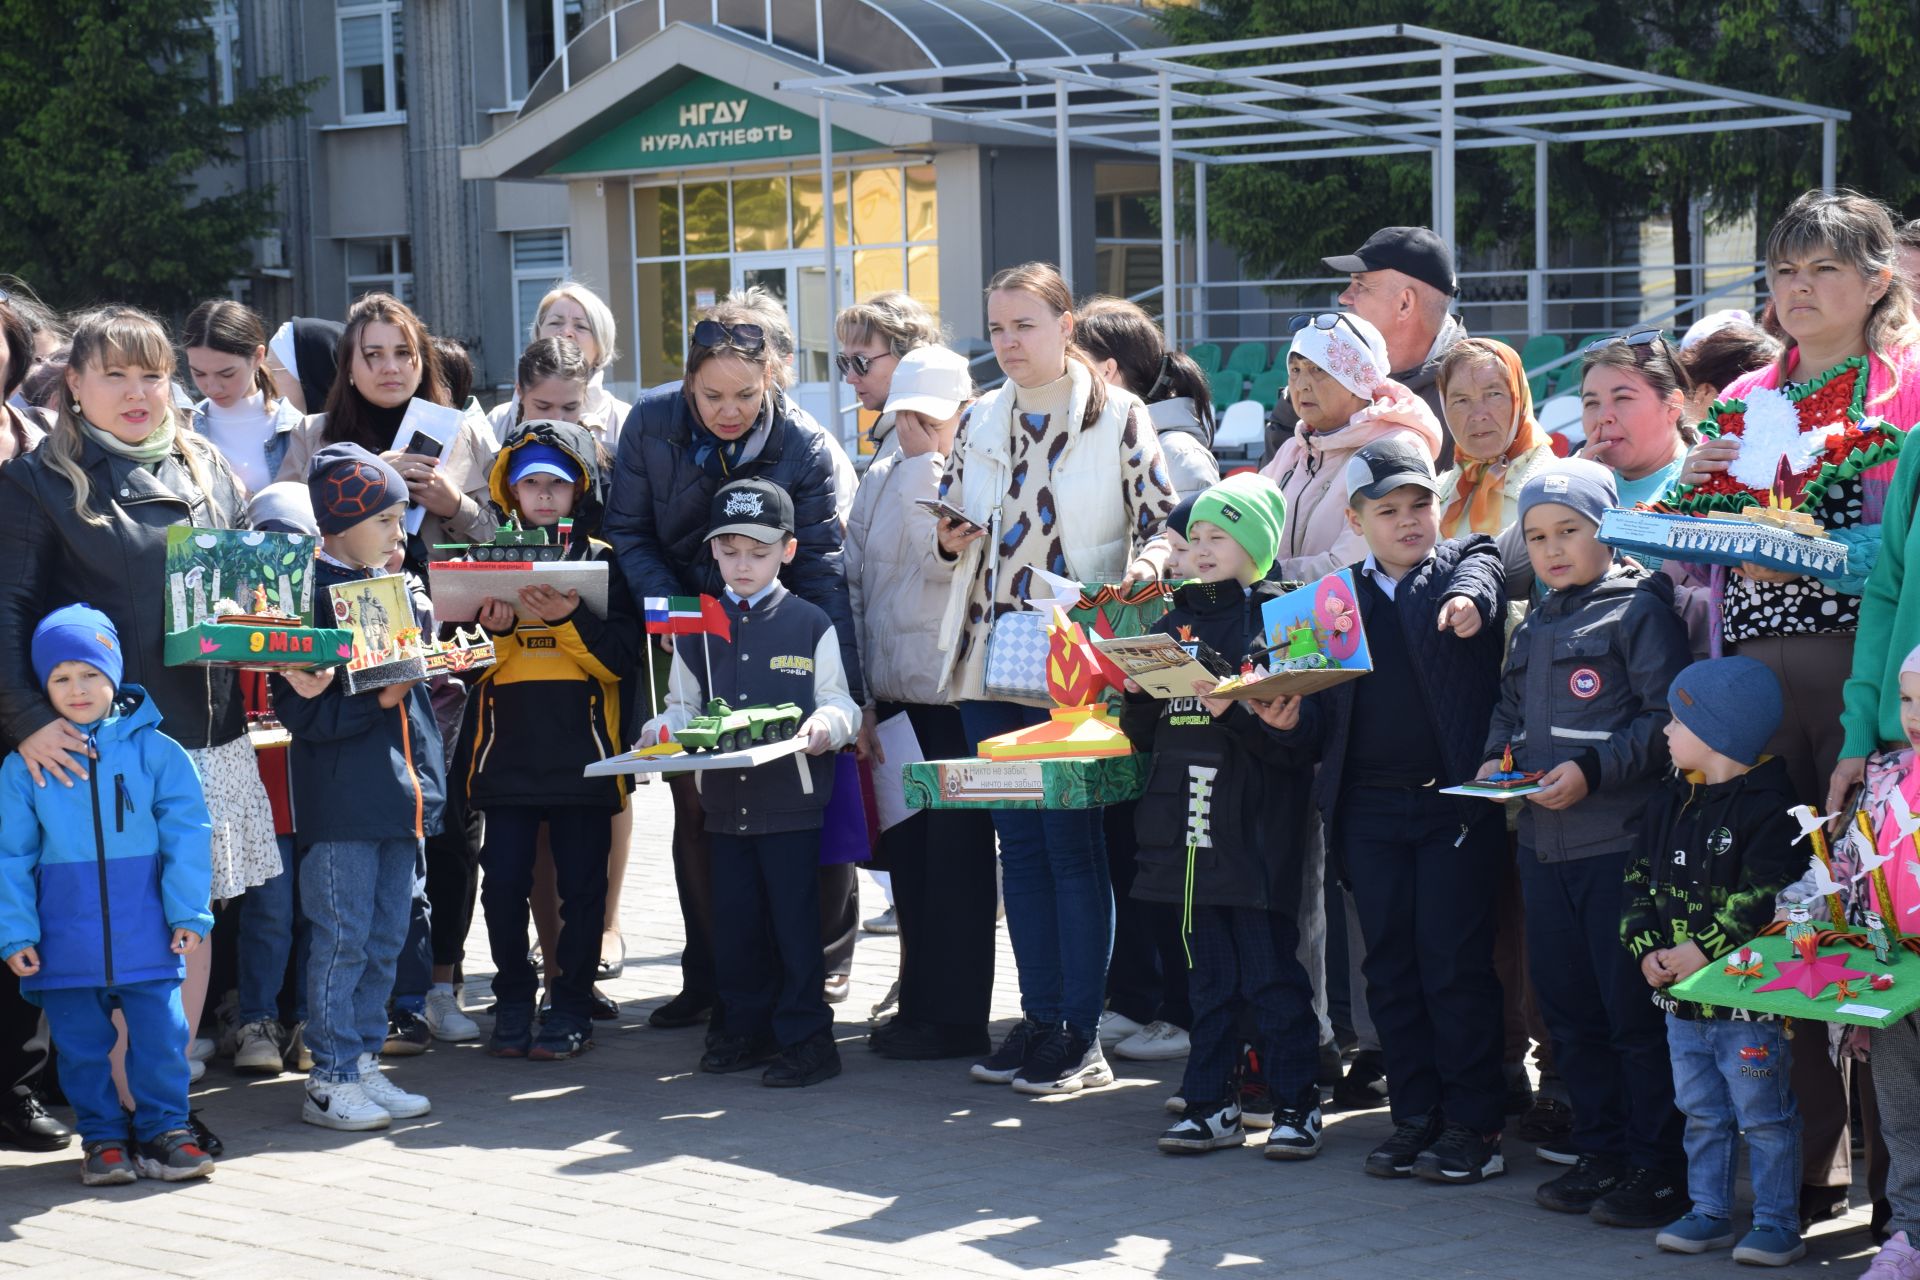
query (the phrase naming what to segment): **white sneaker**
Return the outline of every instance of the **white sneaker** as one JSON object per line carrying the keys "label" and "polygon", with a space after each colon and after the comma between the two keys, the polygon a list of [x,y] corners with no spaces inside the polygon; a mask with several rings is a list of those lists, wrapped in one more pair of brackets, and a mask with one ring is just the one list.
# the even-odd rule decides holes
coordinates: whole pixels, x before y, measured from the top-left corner
{"label": "white sneaker", "polygon": [[1070,1094],[1111,1085],[1115,1077],[1105,1058],[1097,1036],[1082,1044],[1077,1036],[1062,1028],[1036,1047],[1030,1059],[1011,1083],[1011,1089],[1020,1093],[1042,1096]]}
{"label": "white sneaker", "polygon": [[359,1060],[360,1085],[367,1098],[385,1110],[395,1119],[409,1119],[427,1115],[431,1109],[431,1102],[426,1096],[409,1093],[401,1089],[381,1073],[377,1057],[364,1053]]}
{"label": "white sneaker", "polygon": [[190,1061],[203,1063],[212,1059],[216,1055],[217,1042],[209,1038],[196,1036],[190,1040],[186,1056]]}
{"label": "white sneaker", "polygon": [[268,1020],[258,1020],[240,1027],[233,1061],[236,1070],[251,1073],[277,1075],[283,1070],[287,1036],[278,1023]]}
{"label": "white sneaker", "polygon": [[1101,1014],[1097,1026],[1098,1039],[1103,1047],[1111,1046],[1144,1030],[1143,1025],[1121,1013],[1109,1010]]}
{"label": "white sneaker", "polygon": [[1190,1039],[1187,1031],[1162,1020],[1155,1020],[1139,1031],[1110,1046],[1115,1055],[1126,1059],[1142,1061],[1157,1061],[1187,1056],[1190,1051]]}
{"label": "white sneaker", "polygon": [[198,1083],[204,1076],[206,1069],[205,1060],[189,1059],[189,1077],[190,1083]]}
{"label": "white sneaker", "polygon": [[433,988],[426,995],[424,1018],[435,1039],[448,1042],[459,1042],[479,1039],[480,1030],[475,1022],[460,1009],[456,995],[450,988]]}
{"label": "white sneaker", "polygon": [[360,1082],[324,1083],[309,1081],[302,1110],[302,1121],[317,1126],[346,1131],[362,1131],[384,1129],[392,1123],[393,1115],[372,1099]]}
{"label": "white sneaker", "polygon": [[1198,1153],[1245,1144],[1245,1135],[1237,1102],[1227,1102],[1210,1115],[1186,1115],[1159,1138],[1157,1144],[1160,1150],[1170,1153]]}

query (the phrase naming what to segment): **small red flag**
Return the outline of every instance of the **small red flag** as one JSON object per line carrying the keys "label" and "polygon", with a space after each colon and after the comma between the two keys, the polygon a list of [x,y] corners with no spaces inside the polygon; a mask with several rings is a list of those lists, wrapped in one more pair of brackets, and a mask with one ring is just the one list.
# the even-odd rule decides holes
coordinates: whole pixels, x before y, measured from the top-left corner
{"label": "small red flag", "polygon": [[731,633],[730,622],[723,607],[717,599],[703,594],[700,599],[702,630],[706,632],[719,635],[723,640],[731,641]]}

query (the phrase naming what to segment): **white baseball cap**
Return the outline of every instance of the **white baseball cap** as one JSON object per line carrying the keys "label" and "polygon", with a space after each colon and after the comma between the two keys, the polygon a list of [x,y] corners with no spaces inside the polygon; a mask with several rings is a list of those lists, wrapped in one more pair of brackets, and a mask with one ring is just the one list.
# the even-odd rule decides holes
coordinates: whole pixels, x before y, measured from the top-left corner
{"label": "white baseball cap", "polygon": [[883,412],[913,411],[937,422],[944,422],[954,417],[962,405],[972,398],[974,388],[967,359],[947,347],[935,345],[912,349],[898,360]]}

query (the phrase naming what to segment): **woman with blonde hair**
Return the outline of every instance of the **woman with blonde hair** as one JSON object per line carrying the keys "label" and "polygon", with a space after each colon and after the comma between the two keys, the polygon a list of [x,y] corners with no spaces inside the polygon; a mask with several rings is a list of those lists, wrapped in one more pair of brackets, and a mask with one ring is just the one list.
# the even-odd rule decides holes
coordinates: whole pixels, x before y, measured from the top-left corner
{"label": "woman with blonde hair", "polygon": [[[529,341],[563,337],[578,346],[591,373],[577,422],[591,432],[608,457],[613,457],[631,405],[612,395],[604,386],[605,373],[617,356],[617,326],[611,310],[596,292],[576,280],[557,283],[541,300],[528,336]],[[487,418],[497,439],[518,419],[518,389],[513,399],[496,407]]]}
{"label": "woman with blonde hair", "polygon": [[[167,536],[173,525],[233,529],[243,522],[244,501],[233,471],[211,443],[183,426],[171,403],[174,346],[158,320],[131,307],[106,307],[79,317],[55,425],[41,448],[0,470],[0,497],[10,517],[0,524],[0,736],[22,756],[37,783],[90,785],[86,740],[50,708],[34,672],[29,643],[37,620],[62,605],[86,602],[110,616],[122,637],[125,685],[139,685],[163,716],[167,733],[188,750],[201,777],[213,823],[211,898],[231,899],[279,874],[281,865],[269,802],[255,765],[236,675],[229,667],[166,665],[162,652]],[[211,949],[203,947],[190,962],[183,998],[190,1027],[197,1023],[205,1000]]]}

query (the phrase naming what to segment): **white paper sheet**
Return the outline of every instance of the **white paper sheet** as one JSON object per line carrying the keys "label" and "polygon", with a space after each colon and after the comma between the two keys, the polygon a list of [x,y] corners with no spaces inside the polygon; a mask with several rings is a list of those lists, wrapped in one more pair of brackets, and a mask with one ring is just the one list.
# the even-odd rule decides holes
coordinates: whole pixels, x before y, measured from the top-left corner
{"label": "white paper sheet", "polygon": [[871,762],[877,812],[882,830],[888,830],[914,814],[905,801],[902,770],[905,765],[924,761],[926,757],[906,713],[901,712],[876,724],[875,736],[882,758]]}
{"label": "white paper sheet", "polygon": [[[434,468],[438,469],[457,436],[464,415],[462,410],[415,398],[411,402],[397,429],[393,449],[403,453],[431,453],[435,458]],[[427,510],[422,505],[415,504],[410,507],[406,519],[406,527],[409,534],[418,534]],[[430,450],[416,445],[415,436],[423,436],[439,447]]]}

